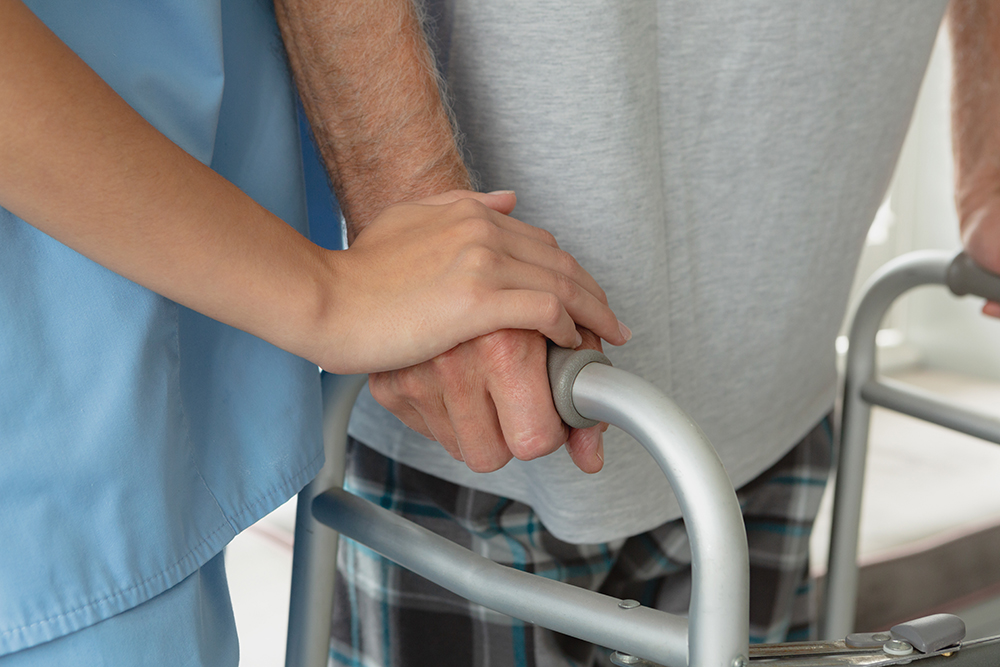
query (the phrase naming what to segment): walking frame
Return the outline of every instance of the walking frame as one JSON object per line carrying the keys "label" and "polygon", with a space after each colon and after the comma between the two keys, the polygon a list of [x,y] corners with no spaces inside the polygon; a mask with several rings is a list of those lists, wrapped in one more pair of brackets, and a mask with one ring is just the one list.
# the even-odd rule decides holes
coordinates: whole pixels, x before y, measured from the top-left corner
{"label": "walking frame", "polygon": [[700,429],[663,393],[639,377],[615,368],[599,353],[550,347],[549,374],[556,406],[567,425],[583,427],[602,421],[623,429],[647,449],[664,472],[681,506],[692,550],[692,588],[689,612],[685,618],[496,564],[342,489],[348,419],[366,377],[323,375],[325,467],[298,496],[286,667],[327,666],[338,533],[344,535],[465,598],[502,613],[615,650],[611,660],[617,665],[643,667],[744,667],[767,664],[777,667],[877,666],[923,661],[921,667],[1000,665],[1000,637],[964,642],[965,626],[957,617],[941,614],[899,625],[884,633],[852,633],[857,592],[857,544],[870,407],[878,405],[1000,444],[1000,420],[947,403],[913,388],[875,376],[875,334],[888,307],[900,295],[918,285],[945,284],[957,295],[971,294],[1000,302],[1000,278],[978,268],[963,254],[925,251],[908,254],[886,265],[868,282],[851,326],[827,589],[821,620],[825,641],[748,646],[749,578],[746,534],[735,492],[717,454]]}

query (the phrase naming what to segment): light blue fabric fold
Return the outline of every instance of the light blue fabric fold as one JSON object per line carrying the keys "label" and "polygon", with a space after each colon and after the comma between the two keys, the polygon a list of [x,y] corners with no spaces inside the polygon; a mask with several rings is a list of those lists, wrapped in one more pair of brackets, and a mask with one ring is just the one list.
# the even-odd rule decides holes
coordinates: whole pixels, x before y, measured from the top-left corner
{"label": "light blue fabric fold", "polygon": [[[214,556],[238,532],[292,495],[316,473],[322,460],[318,371],[315,366],[249,335],[200,316],[101,267],[0,208],[0,536],[0,656],[80,629],[139,604],[176,584]],[[95,0],[88,2],[29,0],[31,9],[152,124],[195,157],[215,169],[302,233],[307,233],[301,162],[293,95],[271,6],[256,0],[161,0]]]}

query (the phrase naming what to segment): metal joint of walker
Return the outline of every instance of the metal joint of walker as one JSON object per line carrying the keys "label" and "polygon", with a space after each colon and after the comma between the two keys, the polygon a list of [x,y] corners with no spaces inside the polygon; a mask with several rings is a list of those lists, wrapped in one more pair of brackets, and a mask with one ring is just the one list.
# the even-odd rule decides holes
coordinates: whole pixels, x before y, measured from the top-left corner
{"label": "metal joint of walker", "polygon": [[[623,429],[645,447],[664,472],[678,500],[688,531],[692,554],[692,593],[687,619],[493,563],[382,508],[342,490],[347,422],[365,376],[324,376],[326,466],[299,495],[286,658],[286,667],[316,667],[327,665],[337,538],[339,532],[464,598],[513,617],[614,650],[612,661],[624,667],[741,667],[761,661],[789,667],[820,665],[891,665],[953,652],[956,647],[916,653],[898,636],[858,648],[838,641],[748,647],[749,575],[746,534],[735,491],[716,452],[699,428],[666,396],[647,381],[613,367],[599,352],[574,352],[551,347],[548,371],[557,409],[568,424],[582,428],[603,421]],[[852,328],[848,380],[870,402],[915,401],[924,413],[933,414],[924,397],[900,399],[901,389],[889,389],[890,398],[880,398],[881,385],[873,382],[875,332],[886,309],[899,294],[919,284],[946,283],[958,294],[970,293],[1000,301],[1000,277],[990,275],[964,259],[927,251],[908,255],[885,267],[870,282]],[[828,581],[837,583],[826,596],[826,636],[845,637],[851,629],[857,582],[856,552],[864,453],[841,453]],[[961,417],[923,418],[989,438],[1000,443],[1000,421],[963,412]],[[868,430],[866,415],[849,428]]]}

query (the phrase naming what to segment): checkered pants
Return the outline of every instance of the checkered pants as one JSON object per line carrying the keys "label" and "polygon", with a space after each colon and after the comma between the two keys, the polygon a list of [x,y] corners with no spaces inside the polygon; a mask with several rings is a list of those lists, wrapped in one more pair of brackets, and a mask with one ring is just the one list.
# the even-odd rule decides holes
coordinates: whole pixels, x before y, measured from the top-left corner
{"label": "checkered pants", "polygon": [[[576,545],[559,541],[546,530],[530,507],[515,501],[448,483],[390,460],[354,440],[350,443],[346,488],[496,562],[620,598],[630,598],[673,613],[686,613],[690,592],[690,550],[682,520],[675,520],[640,535],[601,544]],[[363,546],[344,539],[339,552],[329,664],[347,667],[574,667],[610,666],[607,650],[516,620],[475,605],[401,568]],[[750,555],[751,642],[770,642],[807,639],[813,607],[808,572],[808,538],[828,476],[833,446],[828,417],[775,465],[738,491],[747,529]]]}

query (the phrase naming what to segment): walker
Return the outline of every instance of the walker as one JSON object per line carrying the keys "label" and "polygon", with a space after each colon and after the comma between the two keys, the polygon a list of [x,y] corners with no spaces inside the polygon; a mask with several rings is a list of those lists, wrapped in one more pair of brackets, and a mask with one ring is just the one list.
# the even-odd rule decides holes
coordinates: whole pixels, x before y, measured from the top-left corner
{"label": "walker", "polygon": [[1000,636],[965,642],[965,626],[958,617],[941,613],[895,626],[888,632],[851,634],[857,587],[857,543],[870,407],[876,404],[1000,444],[1000,420],[947,404],[899,383],[875,378],[875,335],[885,311],[900,294],[922,284],[945,284],[957,295],[971,294],[1000,302],[1000,278],[978,268],[964,255],[927,251],[908,254],[886,265],[868,282],[851,327],[827,592],[822,618],[825,641],[748,646],[748,557],[745,531],[735,491],[713,447],[694,423],[663,393],[639,377],[613,367],[601,353],[549,347],[549,375],[556,407],[566,424],[582,428],[603,421],[623,429],[645,447],[663,470],[679,502],[688,531],[692,554],[692,594],[687,618],[498,565],[342,489],[348,417],[366,376],[323,375],[325,467],[298,496],[286,667],[319,667],[327,665],[338,532],[461,596],[502,613],[614,650],[611,661],[623,667],[745,667],[764,664],[779,667],[878,666],[921,662],[921,667],[1000,666]]}

